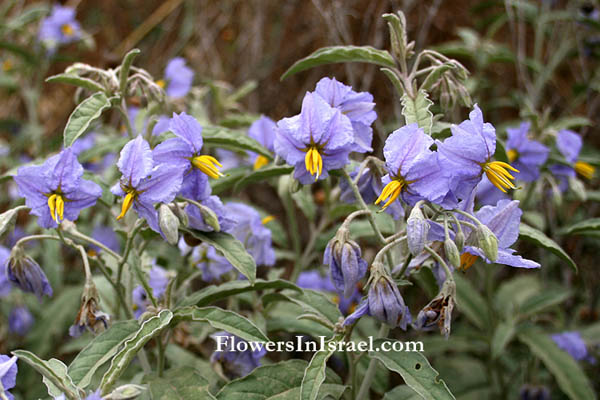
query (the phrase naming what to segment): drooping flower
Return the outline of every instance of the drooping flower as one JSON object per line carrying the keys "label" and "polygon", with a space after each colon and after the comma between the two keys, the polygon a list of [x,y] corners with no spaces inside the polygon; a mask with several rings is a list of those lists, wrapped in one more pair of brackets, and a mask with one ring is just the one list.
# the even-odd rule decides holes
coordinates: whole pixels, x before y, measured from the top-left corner
{"label": "drooping flower", "polygon": [[411,316],[408,307],[406,306],[397,286],[389,276],[384,275],[375,278],[369,289],[368,296],[368,313],[380,321],[389,325],[393,328],[400,326],[401,329],[406,330],[407,324],[411,322]]}
{"label": "drooping flower", "polygon": [[50,50],[61,44],[67,44],[80,39],[82,33],[80,25],[75,18],[75,8],[61,6],[57,4],[53,6],[51,14],[42,20],[38,36],[39,40],[45,44]]}
{"label": "drooping flower", "polygon": [[222,276],[232,270],[234,268],[231,264],[225,257],[218,253],[214,247],[206,244],[207,243],[202,243],[193,249],[191,257],[192,261],[202,272],[201,279],[206,282],[213,283],[218,282]]}
{"label": "drooping flower", "polygon": [[0,379],[1,387],[0,391],[4,390],[3,394],[10,400],[14,400],[14,396],[7,391],[15,387],[16,383],[16,378],[18,370],[17,363],[17,356],[10,357],[6,355],[0,355]]}
{"label": "drooping flower", "polygon": [[0,298],[6,296],[10,293],[12,286],[8,279],[7,272],[7,262],[10,256],[10,251],[6,248],[0,245]]}
{"label": "drooping flower", "polygon": [[52,296],[53,292],[52,288],[45,274],[37,262],[25,254],[23,249],[19,246],[15,246],[12,250],[9,258],[6,262],[6,269],[8,280],[25,292],[34,293],[41,302],[42,295]]}
{"label": "drooping flower", "polygon": [[576,361],[586,360],[593,359],[588,353],[587,347],[579,331],[569,331],[565,332],[551,335],[551,337],[558,347],[570,354]]}
{"label": "drooping flower", "polygon": [[317,94],[307,92],[303,100],[301,113],[293,117],[281,119],[278,123],[279,132],[275,139],[275,152],[289,163],[295,167],[294,176],[301,184],[309,184],[319,179],[325,179],[328,175],[328,171],[341,168],[349,162],[349,155],[354,147],[354,133],[350,120],[341,113],[337,108],[333,108]]}
{"label": "drooping flower", "polygon": [[26,205],[31,208],[31,213],[38,216],[38,224],[44,228],[55,228],[64,219],[75,221],[82,209],[93,206],[102,193],[101,187],[94,182],[82,179],[83,169],[72,150],[68,148],[49,158],[41,166],[24,166],[19,168],[14,179],[17,184],[20,196],[25,197]]}
{"label": "drooping flower", "polygon": [[111,188],[111,192],[117,196],[124,197],[121,212],[117,219],[123,218],[128,210],[133,207],[141,218],[145,219],[152,230],[162,234],[158,221],[158,215],[154,205],[158,203],[169,203],[174,199],[182,184],[182,171],[176,165],[160,164],[155,166],[149,144],[140,135],[126,144],[122,150],[117,165],[122,174],[121,181]]}
{"label": "drooping flower", "polygon": [[213,156],[200,154],[203,145],[202,128],[196,119],[183,112],[179,115],[174,113],[169,125],[170,129],[176,136],[161,143],[152,151],[155,162],[172,166],[180,170],[183,175],[183,182],[180,193],[184,197],[196,200],[205,200],[210,194],[210,187],[208,183],[208,176],[216,180],[222,175],[218,169],[221,165]]}
{"label": "drooping flower", "polygon": [[446,203],[448,191],[448,182],[440,166],[437,153],[429,149],[433,143],[433,139],[414,123],[405,126],[395,131],[387,138],[384,148],[384,154],[388,173],[383,177],[382,181],[385,185],[375,204],[385,201],[384,209],[390,206],[400,195],[404,201],[411,205],[422,198],[438,204]]}
{"label": "drooping flower", "polygon": [[272,246],[271,230],[264,225],[273,217],[261,218],[260,214],[253,208],[242,203],[230,202],[225,205],[226,212],[234,222],[233,227],[227,231],[243,243],[247,251],[255,260],[257,265],[273,266],[275,262],[275,252]]}
{"label": "drooping flower", "polygon": [[157,81],[158,85],[166,90],[167,95],[172,98],[180,98],[185,96],[191,88],[194,76],[193,70],[187,66],[184,58],[180,57],[175,57],[169,61],[165,69],[165,79]]}
{"label": "drooping flower", "polygon": [[595,167],[586,162],[578,160],[583,144],[582,138],[575,132],[568,130],[562,130],[557,134],[556,144],[559,151],[565,158],[566,162],[571,165],[557,164],[550,166],[550,171],[562,181],[562,187],[565,188],[568,178],[574,178],[578,174],[587,179],[593,178],[595,171]]}
{"label": "drooping flower", "polygon": [[[274,151],[274,145],[277,129],[276,123],[268,117],[262,115],[260,118],[253,122],[249,128],[248,133],[249,136],[257,141],[267,149],[270,151]],[[254,169],[256,170],[268,164],[269,160],[265,156],[249,151],[248,153]]]}
{"label": "drooping flower", "polygon": [[[220,331],[209,336],[217,342],[217,348],[211,357],[211,363],[218,363],[222,366],[225,373],[228,377],[233,378],[241,377],[249,374],[252,370],[261,365],[260,359],[266,355],[266,350],[264,346],[256,342],[249,343],[242,339],[228,332]],[[246,342],[248,350],[244,351],[238,351],[240,342]],[[252,344],[259,345],[257,349],[252,348]],[[220,342],[222,347],[219,348]]]}
{"label": "drooping flower", "polygon": [[355,290],[358,282],[365,276],[368,264],[362,257],[360,246],[354,241],[350,240],[347,231],[343,231],[330,240],[325,250],[322,262],[330,267],[330,275],[333,283],[337,291],[345,297],[350,297]]}
{"label": "drooping flower", "polygon": [[476,104],[469,115],[469,120],[465,120],[460,124],[451,126],[452,136],[442,141],[436,141],[440,158],[440,163],[449,177],[450,187],[453,194],[460,199],[467,198],[480,181],[483,174],[499,189],[504,192],[508,189],[515,189],[516,187],[512,181],[514,177],[509,171],[520,172],[517,169],[506,163],[492,160],[496,149],[496,135],[495,128],[490,123],[484,122],[481,110]]}
{"label": "drooping flower", "polygon": [[507,128],[508,139],[506,143],[507,154],[509,161],[519,172],[514,173],[516,178],[526,182],[532,182],[538,178],[540,167],[546,162],[549,153],[549,149],[541,143],[527,138],[530,127],[530,123],[524,122],[517,128]]}
{"label": "drooping flower", "polygon": [[24,306],[18,306],[12,309],[8,319],[9,325],[9,330],[14,333],[21,336],[25,336],[27,334],[34,322],[34,318],[28,308]]}
{"label": "drooping flower", "polygon": [[324,77],[316,85],[315,93],[322,97],[330,106],[339,109],[342,113],[350,119],[354,132],[354,146],[353,151],[363,153],[372,151],[371,142],[372,144],[373,131],[371,125],[378,118],[374,108],[373,96],[367,92],[356,92],[350,87],[338,81],[334,78],[330,78]]}
{"label": "drooping flower", "polygon": [[414,325],[416,329],[423,330],[429,330],[438,327],[443,335],[448,338],[451,328],[451,318],[456,296],[456,286],[453,280],[446,280],[439,294],[424,307],[418,314]]}

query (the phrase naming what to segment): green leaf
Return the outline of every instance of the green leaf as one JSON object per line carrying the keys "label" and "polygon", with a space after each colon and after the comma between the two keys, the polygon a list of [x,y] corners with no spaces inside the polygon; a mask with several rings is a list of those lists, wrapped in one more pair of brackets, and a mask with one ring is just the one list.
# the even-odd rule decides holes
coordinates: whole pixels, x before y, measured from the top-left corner
{"label": "green leaf", "polygon": [[525,318],[539,313],[549,308],[557,305],[563,302],[571,296],[571,292],[570,291],[559,286],[555,288],[549,289],[545,288],[543,292],[537,294],[529,298],[521,305],[520,312],[521,317]]}
{"label": "green leaf", "polygon": [[289,289],[301,292],[302,290],[291,282],[284,280],[277,280],[267,281],[259,279],[253,285],[249,282],[240,280],[227,282],[220,285],[213,285],[198,291],[182,300],[179,306],[185,306],[196,305],[201,307],[238,294],[251,291],[259,291],[269,289]]}
{"label": "green leaf", "polygon": [[329,348],[328,343],[336,343],[342,340],[343,336],[339,336],[325,343],[325,348],[315,352],[305,371],[301,386],[301,400],[316,400],[319,394],[321,385],[326,380],[326,366],[328,359],[332,356],[335,351],[335,346]]}
{"label": "green leaf", "polygon": [[149,391],[153,400],[186,400],[209,399],[216,399],[208,390],[209,382],[196,371],[186,367],[167,370],[163,377],[154,377],[149,380]]}
{"label": "green leaf", "polygon": [[248,167],[239,167],[226,170],[227,171],[222,171],[224,175],[218,179],[211,179],[210,184],[213,194],[218,195],[227,190],[235,187],[239,180],[243,179],[248,173]]}
{"label": "green leaf", "polygon": [[59,74],[57,75],[51,76],[46,79],[46,82],[53,83],[60,83],[72,85],[84,88],[89,90],[93,92],[104,92],[105,88],[96,82],[88,78],[78,77],[80,76],[69,74]]}
{"label": "green leaf", "polygon": [[70,375],[75,383],[81,388],[85,388],[89,385],[94,374],[101,366],[113,357],[122,346],[125,341],[139,329],[139,323],[133,320],[115,322],[108,330],[103,332],[92,340],[75,358],[71,363],[68,370]]}
{"label": "green leaf", "polygon": [[183,231],[187,232],[196,238],[212,246],[218,251],[223,254],[228,261],[241,273],[248,278],[249,282],[253,285],[256,280],[256,264],[254,258],[247,252],[242,243],[230,234],[222,232],[201,232],[196,230],[182,229]]}
{"label": "green leaf", "polygon": [[316,212],[317,212],[315,203],[314,203],[310,185],[303,185],[297,192],[290,194],[295,203],[307,218],[308,220],[312,221],[316,221]]}
{"label": "green leaf", "polygon": [[382,400],[420,400],[423,398],[416,393],[407,385],[398,385],[390,391],[385,394]]}
{"label": "green leaf", "polygon": [[25,350],[17,350],[12,352],[13,355],[17,356],[19,360],[25,362],[43,376],[47,385],[50,395],[57,390],[64,393],[68,399],[79,399],[80,391],[73,383],[66,372],[67,368],[60,360],[52,359],[49,361],[42,360],[34,354]]}
{"label": "green leaf", "polygon": [[489,324],[490,319],[485,300],[476,290],[467,279],[459,275],[455,275],[456,286],[457,290],[457,308],[466,315],[468,319],[481,329],[486,329]]}
{"label": "green leaf", "polygon": [[406,124],[417,123],[419,127],[423,129],[428,135],[431,131],[433,123],[433,115],[429,108],[434,103],[428,98],[428,94],[423,90],[419,90],[415,99],[411,99],[406,93],[401,97],[402,109],[402,113],[406,120]]}
{"label": "green leaf", "polygon": [[547,236],[542,232],[521,222],[519,230],[520,237],[521,237],[534,243],[537,245],[542,247],[556,255],[568,263],[570,267],[574,269],[576,273],[578,271],[577,267],[575,263],[571,258],[557,243]]}
{"label": "green leaf", "polygon": [[571,234],[578,235],[578,234],[583,235],[593,232],[600,231],[600,218],[591,218],[575,224],[565,227],[561,232],[561,233],[569,235]]}
{"label": "green leaf", "polygon": [[279,166],[274,165],[261,168],[255,171],[249,173],[243,177],[235,184],[234,189],[235,192],[239,191],[243,188],[250,184],[266,180],[275,177],[283,175],[290,174],[295,168],[287,165]]}
{"label": "green leaf", "polygon": [[265,342],[269,341],[268,337],[252,322],[246,318],[232,311],[222,309],[218,307],[202,307],[191,306],[189,307],[181,308],[174,311],[174,316],[173,320],[176,324],[180,321],[207,322],[216,329],[220,330],[224,330],[237,336],[247,341],[256,342]]}
{"label": "green leaf", "polygon": [[[412,352],[408,351],[404,352],[388,351],[389,352],[373,350],[368,352],[371,357],[379,360],[389,369],[400,374],[407,385],[425,399],[439,400],[448,399],[455,399],[443,380],[438,378],[438,373],[430,364],[426,357],[421,352]],[[374,349],[380,349],[384,342],[393,342],[393,340],[385,339],[377,339],[374,343]]]}
{"label": "green leaf", "polygon": [[353,62],[363,62],[392,68],[396,66],[393,58],[386,50],[380,50],[370,46],[333,46],[329,47],[324,47],[314,52],[308,56],[297,61],[279,78],[283,80],[290,76],[302,71],[318,66],[332,63]]}
{"label": "green leaf", "polygon": [[124,97],[126,92],[130,68],[135,58],[142,52],[138,49],[132,49],[125,55],[121,64],[119,72],[119,90]]}
{"label": "green leaf", "polygon": [[539,358],[553,375],[562,391],[572,400],[591,400],[597,398],[589,380],[580,366],[568,353],[560,349],[547,333],[531,328],[518,334],[518,339],[529,347],[532,353]]}
{"label": "green leaf", "polygon": [[328,321],[332,324],[336,324],[341,316],[342,316],[338,308],[324,293],[309,289],[304,289],[299,293],[273,293],[262,296],[262,300],[265,307],[270,303],[280,301],[288,301],[296,304],[302,308],[305,312],[319,316],[325,321]]}
{"label": "green leaf", "polygon": [[173,343],[167,345],[165,353],[169,365],[173,368],[180,367],[184,367],[198,371],[201,375],[210,382],[210,387],[213,388],[222,387],[222,378],[216,373],[208,360],[200,357],[190,351]]}
{"label": "green leaf", "polygon": [[[274,364],[262,366],[255,369],[248,375],[242,378],[232,381],[223,387],[215,397],[220,400],[300,400],[301,386],[307,364],[305,360],[293,359]],[[322,385],[318,398],[323,399],[330,396],[338,400],[346,389],[341,383],[341,378],[327,370],[325,381]]]}
{"label": "green leaf", "polygon": [[491,343],[491,354],[493,359],[495,359],[500,355],[501,355],[507,345],[513,337],[515,333],[515,326],[513,321],[501,321],[497,326],[494,332]]}
{"label": "green leaf", "polygon": [[150,339],[159,334],[165,328],[169,325],[173,317],[173,313],[169,310],[163,310],[157,315],[143,322],[141,326],[133,336],[125,341],[124,345],[114,357],[109,368],[103,376],[100,386],[103,394],[108,394],[116,382],[136,355]]}
{"label": "green leaf", "polygon": [[509,316],[519,311],[524,302],[531,297],[536,295],[541,292],[541,284],[537,276],[525,275],[521,275],[506,281],[501,284],[496,292],[494,299],[496,309],[500,311],[504,316]]}
{"label": "green leaf", "polygon": [[218,146],[236,151],[244,151],[248,150],[264,156],[269,160],[273,159],[271,152],[254,139],[248,136],[242,131],[237,131],[222,127],[211,126],[203,127],[202,134],[204,143]]}
{"label": "green leaf", "polygon": [[75,140],[83,134],[89,127],[92,122],[99,118],[104,110],[111,107],[110,99],[102,92],[97,92],[84,100],[77,106],[70,116],[68,120],[63,134],[64,146],[67,147],[71,146]]}

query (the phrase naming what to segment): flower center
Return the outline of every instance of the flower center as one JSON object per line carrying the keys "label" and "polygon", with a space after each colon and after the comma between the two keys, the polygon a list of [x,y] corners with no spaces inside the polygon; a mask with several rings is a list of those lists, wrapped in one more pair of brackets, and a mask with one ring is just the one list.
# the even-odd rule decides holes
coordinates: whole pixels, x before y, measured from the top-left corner
{"label": "flower center", "polygon": [[507,157],[510,163],[514,162],[518,157],[518,153],[517,151],[513,149],[509,149],[506,153],[507,153]]}
{"label": "flower center", "polygon": [[269,160],[264,156],[260,155],[259,154],[255,161],[253,167],[254,170],[257,170],[268,164]]}
{"label": "flower center", "polygon": [[382,210],[384,210],[394,201],[398,198],[402,190],[408,183],[402,178],[395,178],[390,182],[383,188],[382,192],[375,202],[375,204],[379,204],[382,201],[388,199],[383,206]]}
{"label": "flower center", "polygon": [[516,189],[516,187],[512,181],[516,178],[507,171],[510,170],[516,172],[521,172],[509,164],[504,162],[498,161],[491,161],[493,162],[488,162],[482,165],[483,170],[486,174],[491,183],[503,192],[506,193],[506,189]]}
{"label": "flower center", "polygon": [[64,214],[64,200],[61,194],[53,194],[48,197],[48,207],[49,207],[52,219],[57,223],[63,220]]}
{"label": "flower center", "polygon": [[577,161],[575,164],[575,171],[582,176],[589,180],[592,179],[595,172],[595,167],[586,162],[581,161]]}
{"label": "flower center", "polygon": [[162,89],[164,89],[166,86],[166,81],[162,79],[160,79],[155,82],[157,86],[158,86]]}
{"label": "flower center", "polygon": [[264,225],[274,220],[276,218],[272,215],[269,215],[265,217],[260,222]]}
{"label": "flower center", "polygon": [[74,30],[71,24],[66,23],[68,24],[63,24],[61,27],[61,31],[65,36],[69,37],[73,35],[74,34]]}
{"label": "flower center", "polygon": [[317,180],[322,173],[323,163],[322,157],[315,145],[309,147],[306,153],[305,158],[305,166],[308,172],[312,175],[316,175],[314,180]]}
{"label": "flower center", "polygon": [[465,271],[471,267],[475,262],[478,258],[478,256],[466,252],[461,255],[460,260],[460,270]]}
{"label": "flower center", "polygon": [[193,166],[213,179],[217,179],[224,175],[218,170],[217,166],[222,167],[221,163],[215,158],[211,156],[207,155],[193,157],[191,161]]}
{"label": "flower center", "polygon": [[134,189],[130,189],[126,190],[126,194],[127,193],[123,202],[121,212],[117,218],[115,219],[119,220],[124,217],[127,212],[132,206],[138,194]]}

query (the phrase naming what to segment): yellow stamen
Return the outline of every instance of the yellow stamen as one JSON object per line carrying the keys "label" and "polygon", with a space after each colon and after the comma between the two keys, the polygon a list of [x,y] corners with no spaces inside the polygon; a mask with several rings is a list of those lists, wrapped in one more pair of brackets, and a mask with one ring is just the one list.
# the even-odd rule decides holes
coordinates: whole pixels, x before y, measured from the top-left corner
{"label": "yellow stamen", "polygon": [[575,171],[582,176],[589,180],[593,178],[595,171],[595,167],[586,162],[581,161],[577,161],[575,164]]}
{"label": "yellow stamen", "polygon": [[64,201],[63,197],[59,194],[53,194],[48,197],[48,207],[49,207],[52,219],[57,223],[63,220],[64,216]]}
{"label": "yellow stamen", "polygon": [[379,204],[382,201],[388,199],[382,208],[384,210],[394,201],[398,198],[402,190],[405,185],[405,181],[401,179],[394,179],[383,188],[382,192],[375,202],[375,204]]}
{"label": "yellow stamen", "polygon": [[166,87],[166,83],[165,80],[161,79],[160,79],[155,82],[157,86],[158,86],[163,89]]}
{"label": "yellow stamen", "polygon": [[483,165],[483,169],[491,183],[503,192],[506,193],[506,189],[516,189],[516,187],[512,181],[516,178],[507,171],[510,170],[516,172],[521,172],[509,164],[504,162],[498,161],[492,161],[494,162],[489,162]]}
{"label": "yellow stamen", "polygon": [[68,37],[73,35],[74,34],[74,30],[72,26],[69,24],[64,24],[61,26],[61,30],[64,35]]}
{"label": "yellow stamen", "polygon": [[478,258],[478,256],[466,252],[461,255],[460,260],[460,270],[465,271],[471,267],[475,262]]}
{"label": "yellow stamen", "polygon": [[55,216],[56,206],[56,200],[57,196],[56,194],[52,194],[48,199],[48,204],[50,211],[52,219],[56,222],[57,222],[56,215]]}
{"label": "yellow stamen", "polygon": [[509,149],[507,152],[507,157],[510,163],[514,162],[517,158],[518,156],[518,152],[517,151],[513,149]]}
{"label": "yellow stamen", "polygon": [[62,221],[64,217],[64,200],[62,196],[58,195],[57,194],[56,201],[56,211],[57,209],[58,218]]}
{"label": "yellow stamen", "polygon": [[260,222],[264,225],[274,220],[276,218],[272,215],[269,215],[265,217]]}
{"label": "yellow stamen", "polygon": [[2,64],[2,70],[5,72],[7,72],[11,70],[13,66],[12,62],[9,60],[5,60]]}
{"label": "yellow stamen", "polygon": [[311,175],[315,175],[315,180],[318,179],[322,172],[323,163],[322,158],[316,146],[311,146],[306,153],[305,158],[305,166],[307,170]]}
{"label": "yellow stamen", "polygon": [[254,170],[257,170],[268,164],[269,160],[264,156],[260,155],[259,154],[255,161],[253,167]]}
{"label": "yellow stamen", "polygon": [[207,155],[203,155],[201,156],[197,156],[192,159],[192,165],[210,177],[214,179],[218,179],[219,177],[224,175],[218,170],[217,166],[222,167],[219,161],[215,158],[211,156]]}
{"label": "yellow stamen", "polygon": [[128,210],[130,209],[134,202],[136,196],[136,192],[128,192],[125,197],[124,201],[123,201],[121,213],[117,217],[116,219],[119,220],[124,217]]}

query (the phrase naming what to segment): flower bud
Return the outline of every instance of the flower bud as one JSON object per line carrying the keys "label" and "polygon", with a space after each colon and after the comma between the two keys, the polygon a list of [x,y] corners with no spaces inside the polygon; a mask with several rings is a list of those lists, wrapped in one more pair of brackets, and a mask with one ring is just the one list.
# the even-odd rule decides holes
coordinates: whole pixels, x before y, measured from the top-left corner
{"label": "flower bud", "polygon": [[430,226],[419,207],[414,207],[411,212],[409,217],[407,220],[407,242],[409,250],[413,256],[418,256],[424,249],[428,235]]}
{"label": "flower bud", "polygon": [[332,281],[338,292],[345,297],[350,297],[356,289],[357,283],[366,275],[367,263],[361,256],[361,249],[357,243],[349,239],[347,229],[341,228],[338,233],[328,244],[324,252],[323,263],[330,267]]}
{"label": "flower bud", "polygon": [[444,243],[444,249],[447,260],[456,268],[460,268],[460,254],[458,249],[454,241],[449,238],[447,238]]}
{"label": "flower bud", "polygon": [[587,195],[585,187],[582,181],[576,178],[571,177],[570,179],[569,177],[569,186],[579,201],[586,201],[587,199]]}
{"label": "flower bud", "polygon": [[37,262],[25,254],[24,250],[19,246],[15,246],[12,250],[7,265],[7,274],[8,280],[19,287],[24,291],[36,294],[40,302],[43,295],[52,296],[53,292],[49,282],[45,274]]}
{"label": "flower bud", "polygon": [[210,208],[202,205],[199,207],[200,213],[204,221],[204,223],[213,228],[215,232],[219,232],[221,228],[220,229],[220,225],[219,220],[217,214]]}
{"label": "flower bud", "polygon": [[498,241],[495,235],[487,226],[483,225],[479,225],[476,230],[476,234],[478,245],[483,251],[486,257],[492,262],[496,261],[498,254]]}
{"label": "flower bud", "polygon": [[460,231],[455,235],[454,243],[455,242],[457,249],[459,252],[459,253],[463,251],[465,242],[465,236],[462,230],[458,230]]}
{"label": "flower bud", "polygon": [[456,292],[456,286],[453,280],[446,279],[440,293],[428,304],[421,310],[417,316],[416,321],[414,325],[415,329],[422,330],[428,330],[432,329],[437,325],[443,335],[448,338],[451,328],[451,316],[455,302]]}
{"label": "flower bud", "polygon": [[171,210],[168,205],[163,203],[159,207],[159,225],[164,237],[170,245],[176,245],[178,241],[179,237],[178,231],[180,222],[176,215]]}
{"label": "flower bud", "polygon": [[184,207],[185,203],[172,203],[168,206],[170,206],[171,210],[178,218],[180,222],[180,226],[187,227],[189,226],[189,218],[187,214],[184,210]]}

